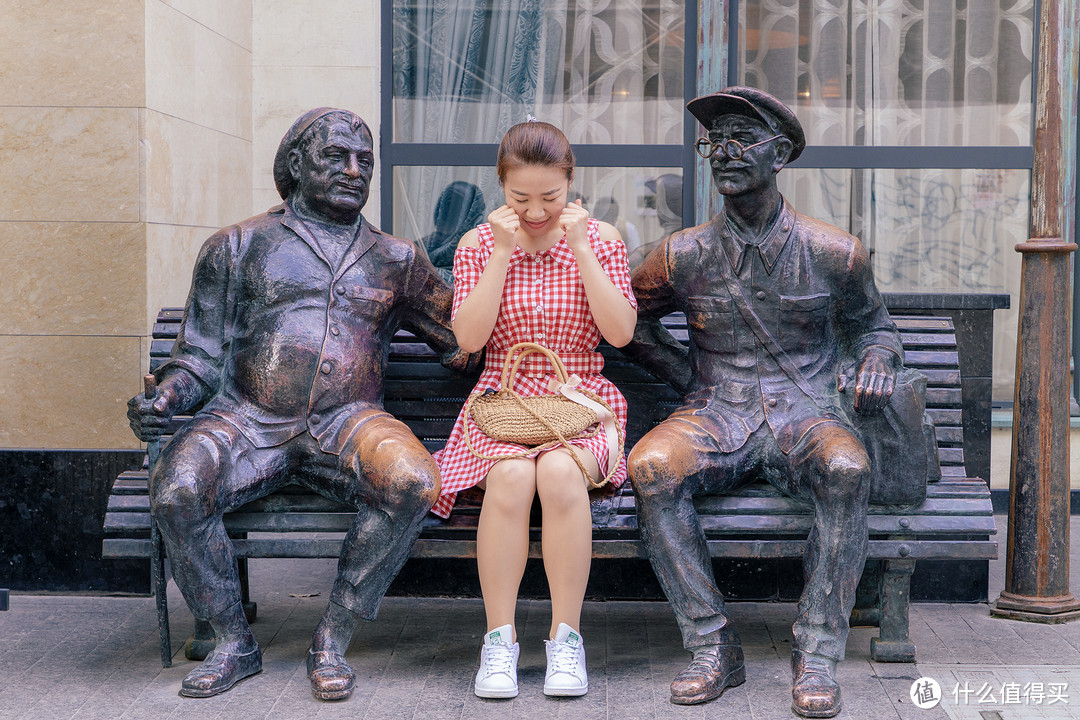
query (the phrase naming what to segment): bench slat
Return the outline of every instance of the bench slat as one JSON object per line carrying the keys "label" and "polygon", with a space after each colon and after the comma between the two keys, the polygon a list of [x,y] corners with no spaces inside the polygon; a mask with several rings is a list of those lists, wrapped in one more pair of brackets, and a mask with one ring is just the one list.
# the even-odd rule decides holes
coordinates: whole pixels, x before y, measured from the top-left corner
{"label": "bench slat", "polygon": [[[943,540],[903,541],[871,539],[868,548],[868,558],[955,559],[994,559],[997,555],[997,543],[993,541]],[[340,555],[341,540],[327,538],[234,540],[236,556],[251,558],[273,557],[280,558],[334,558]],[[721,558],[776,558],[799,557],[805,548],[805,542],[798,540],[763,540],[749,541],[711,538],[708,542],[710,556]],[[419,558],[475,558],[475,540],[429,540],[421,539],[414,545],[412,556]],[[645,554],[638,540],[621,539],[617,540],[593,540],[593,554],[599,558],[646,558]],[[103,558],[150,558],[150,543],[148,539],[111,539],[103,540]],[[530,543],[530,556],[539,557],[537,543]]]}
{"label": "bench slat", "polygon": [[[225,516],[225,527],[231,532],[344,532],[351,526],[356,513],[307,513],[281,512],[277,513],[233,513]],[[894,515],[870,515],[868,521],[870,534],[899,534],[917,536],[923,534],[993,534],[997,531],[992,513],[986,513],[978,516],[920,515],[906,515],[901,518]],[[744,534],[780,534],[805,535],[812,527],[813,517],[805,514],[761,515],[732,515],[722,517],[701,515],[701,524],[706,533],[723,535]],[[150,518],[148,513],[117,512],[106,515],[105,532],[114,534],[149,530]],[[636,528],[636,515],[620,514],[611,519],[609,527],[622,529]],[[461,527],[474,526],[475,516],[461,519]],[[900,519],[907,519],[907,528],[900,525]]]}
{"label": "bench slat", "polygon": [[958,353],[954,351],[915,351],[905,351],[905,365],[916,368],[929,367],[957,367],[959,364]]}
{"label": "bench slat", "polygon": [[899,331],[903,334],[907,332],[933,332],[952,333],[954,330],[952,322],[949,318],[945,317],[911,316],[892,315],[891,316]]}
{"label": "bench slat", "polygon": [[906,333],[901,333],[902,344],[906,351],[910,348],[920,347],[931,348],[956,348],[955,336],[951,333],[932,333],[920,332],[918,333],[908,332]]}
{"label": "bench slat", "polygon": [[931,418],[935,425],[951,426],[962,427],[962,410],[956,409],[928,408],[927,412]]}

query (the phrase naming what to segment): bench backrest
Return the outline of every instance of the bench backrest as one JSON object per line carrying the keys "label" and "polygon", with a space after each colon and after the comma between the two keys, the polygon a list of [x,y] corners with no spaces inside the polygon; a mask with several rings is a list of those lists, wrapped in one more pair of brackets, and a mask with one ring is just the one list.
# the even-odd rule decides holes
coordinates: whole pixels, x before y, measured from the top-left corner
{"label": "bench backrest", "polygon": [[[406,331],[399,331],[391,346],[384,388],[384,408],[408,425],[431,452],[442,447],[476,379],[454,373],[441,366],[437,354]],[[923,372],[928,377],[927,406],[936,428],[943,477],[964,477],[961,380],[955,334],[952,321],[946,317],[893,315],[904,344],[906,364]],[[626,397],[629,408],[626,446],[628,450],[646,432],[669,415],[681,402],[676,391],[630,361],[618,350],[602,343],[600,350],[605,358],[605,375],[616,384]],[[162,308],[154,327],[149,366],[154,370],[169,358],[183,315],[182,308]],[[687,334],[684,317],[677,314],[664,319],[675,338],[685,341]],[[187,420],[189,416],[177,416],[174,427]]]}

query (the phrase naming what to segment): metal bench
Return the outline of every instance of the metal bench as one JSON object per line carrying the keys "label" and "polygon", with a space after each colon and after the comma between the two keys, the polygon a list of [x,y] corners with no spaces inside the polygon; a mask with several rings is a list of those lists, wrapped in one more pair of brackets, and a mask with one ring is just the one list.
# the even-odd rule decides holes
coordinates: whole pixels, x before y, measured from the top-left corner
{"label": "metal bench", "polygon": [[[925,502],[909,507],[871,506],[869,554],[852,622],[879,626],[879,636],[871,640],[871,656],[878,661],[914,662],[915,648],[908,636],[908,614],[911,578],[917,560],[987,560],[997,557],[996,531],[987,482],[965,471],[965,402],[955,328],[950,316],[907,314],[892,313],[903,338],[907,364],[928,375],[927,406],[936,426],[942,480],[930,484]],[[245,604],[253,621],[257,607],[249,601],[245,567],[247,558],[338,557],[342,536],[351,522],[354,511],[295,485],[253,502],[224,517],[240,562]],[[801,558],[812,519],[810,507],[783,496],[762,481],[730,496],[702,497],[696,502],[714,558],[740,559]],[[385,409],[405,422],[432,452],[442,446],[474,380],[442,368],[434,352],[407,333],[400,331],[391,347],[385,386]],[[158,608],[163,666],[171,663],[163,548],[151,531],[145,462],[141,470],[122,473],[113,484],[105,522],[104,558],[152,558]],[[627,360],[617,350],[604,346],[605,374],[623,391],[630,405],[627,448],[680,404],[676,392]],[[622,489],[595,491],[592,503],[594,527],[593,554],[596,559],[646,558],[638,537],[633,494],[627,482]],[[478,495],[465,492],[447,521],[430,516],[411,554],[415,558],[474,558],[475,531],[479,513]],[[152,334],[151,369],[167,359],[182,318],[182,309],[162,309]],[[184,650],[188,658],[201,659],[213,647],[210,626],[199,621]],[[534,527],[529,556],[540,557],[539,528]],[[685,338],[685,328],[674,315],[669,321],[674,333]],[[172,430],[188,419],[176,417]]]}

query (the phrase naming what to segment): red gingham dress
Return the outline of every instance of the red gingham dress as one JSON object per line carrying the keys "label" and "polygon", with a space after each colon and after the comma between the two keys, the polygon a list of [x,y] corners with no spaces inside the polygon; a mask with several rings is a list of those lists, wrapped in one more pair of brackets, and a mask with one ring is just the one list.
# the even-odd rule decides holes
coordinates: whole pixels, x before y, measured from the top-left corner
{"label": "red gingham dress", "polygon": [[[575,258],[563,237],[552,249],[530,256],[518,246],[511,255],[498,316],[486,349],[485,366],[473,393],[498,387],[507,350],[518,342],[531,341],[556,351],[568,372],[582,377],[579,387],[594,391],[611,406],[625,433],[628,403],[615,386],[600,374],[605,362],[596,349],[602,335],[593,320]],[[434,455],[441,471],[442,491],[431,512],[447,518],[460,491],[478,484],[497,461],[478,458],[469,449],[464,438],[465,414],[461,411],[445,447]],[[478,226],[479,248],[461,247],[456,251],[453,270],[455,280],[453,316],[477,283],[495,245],[489,223]],[[587,235],[591,246],[608,277],[635,308],[625,244],[600,241],[598,220],[589,219]],[[547,359],[535,353],[524,360],[514,381],[514,389],[523,396],[550,394],[547,381],[555,375]],[[486,437],[470,418],[469,435],[476,449],[487,455],[518,453],[527,448]],[[606,473],[608,462],[607,442],[603,432],[570,443],[588,450],[597,458],[601,472]],[[627,475],[625,454],[611,482],[617,487],[623,483]]]}

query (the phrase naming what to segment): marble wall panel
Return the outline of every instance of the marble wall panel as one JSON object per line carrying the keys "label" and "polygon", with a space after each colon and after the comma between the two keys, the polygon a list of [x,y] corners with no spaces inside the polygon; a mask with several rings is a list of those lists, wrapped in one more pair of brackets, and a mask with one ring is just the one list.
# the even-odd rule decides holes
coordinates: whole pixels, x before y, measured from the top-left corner
{"label": "marble wall panel", "polygon": [[165,4],[246,49],[252,50],[252,10],[250,2],[222,2],[222,0],[160,0]]}
{"label": "marble wall panel", "polygon": [[254,0],[253,19],[254,65],[259,66],[377,67],[380,63],[380,3],[376,0],[309,0],[301,4],[291,0]]}
{"label": "marble wall panel", "polygon": [[146,43],[146,108],[241,138],[250,139],[251,127],[251,51],[214,31],[174,8],[159,1],[147,2]]}
{"label": "marble wall panel", "polygon": [[202,245],[218,228],[207,228],[148,224],[146,233],[147,249],[147,288],[146,325],[147,333],[151,329],[161,307],[184,307],[190,286],[193,268]]}
{"label": "marble wall panel", "polygon": [[176,117],[146,109],[143,122],[146,183],[147,220],[151,223],[185,225],[216,228],[251,216],[251,143],[245,139],[220,132]]}
{"label": "marble wall panel", "polygon": [[140,190],[138,110],[133,108],[11,107],[0,107],[0,193],[6,199],[0,206],[0,221],[66,221],[137,222],[140,218]]}
{"label": "marble wall panel", "polygon": [[143,326],[146,280],[145,229],[142,223],[44,222],[0,222],[0,257],[11,272],[6,272],[0,284],[0,334],[54,335],[137,335],[146,332]]}
{"label": "marble wall panel", "polygon": [[4,106],[92,106],[135,107],[142,104],[145,91],[144,57],[145,29],[143,0],[66,0],[62,3],[33,0],[7,0],[3,4],[3,19],[0,23],[0,96]]}
{"label": "marble wall panel", "polygon": [[4,422],[0,424],[0,448],[135,449],[140,443],[131,432],[126,419],[126,401],[139,391],[141,383],[141,339],[136,337],[38,336],[0,335],[0,402],[3,408]]}

